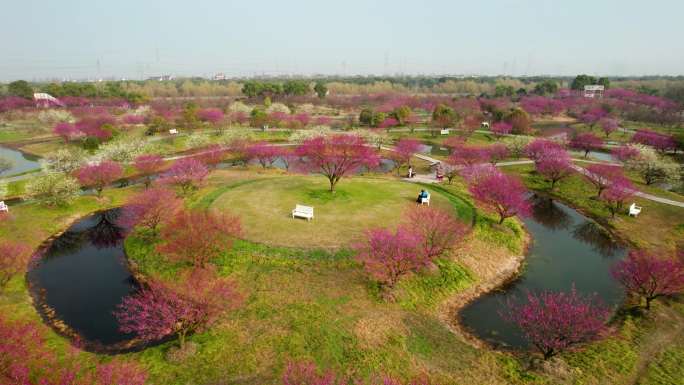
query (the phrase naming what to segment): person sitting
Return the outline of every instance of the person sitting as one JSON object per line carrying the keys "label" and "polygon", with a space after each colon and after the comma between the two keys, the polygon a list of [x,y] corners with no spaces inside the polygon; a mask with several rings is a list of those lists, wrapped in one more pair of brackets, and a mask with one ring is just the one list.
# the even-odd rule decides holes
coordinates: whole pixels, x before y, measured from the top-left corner
{"label": "person sitting", "polygon": [[422,203],[422,199],[426,198],[428,197],[428,193],[423,189],[422,189],[417,198],[416,202],[418,203]]}
{"label": "person sitting", "polygon": [[408,178],[413,178],[415,174],[413,170],[413,167],[411,166],[409,166],[408,173]]}
{"label": "person sitting", "polygon": [[436,168],[436,179],[441,182],[444,176],[443,169],[441,165],[442,164],[438,164]]}

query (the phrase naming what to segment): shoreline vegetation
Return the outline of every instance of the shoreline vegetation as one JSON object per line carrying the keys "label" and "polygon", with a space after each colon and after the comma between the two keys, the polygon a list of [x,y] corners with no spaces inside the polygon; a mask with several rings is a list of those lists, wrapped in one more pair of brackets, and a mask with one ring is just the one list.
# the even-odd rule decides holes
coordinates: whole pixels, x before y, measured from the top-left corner
{"label": "shoreline vegetation", "polygon": [[[519,188],[561,202],[581,214],[625,246],[671,257],[684,238],[683,209],[634,196],[615,206],[598,196],[592,184],[579,174],[551,175],[528,150],[531,140],[551,139],[543,144],[572,161],[568,147],[582,154],[613,147],[636,151],[642,161],[649,154],[663,171],[651,184],[633,167],[620,168],[625,184],[653,195],[684,201],[684,195],[662,189],[678,187],[672,171],[682,163],[681,112],[677,124],[674,101],[630,89],[610,88],[599,102],[547,80],[516,83],[511,79],[489,84],[480,96],[464,97],[449,93],[389,91],[377,85],[354,84],[354,89],[377,89],[383,92],[364,94],[307,93],[296,95],[285,94],[284,85],[303,89],[314,85],[296,79],[246,81],[255,93],[238,98],[237,83],[229,82],[232,97],[129,99],[145,88],[131,85],[120,99],[66,98],[73,106],[40,109],[27,105],[0,111],[0,145],[49,160],[60,176],[73,181],[71,203],[47,207],[32,197],[42,197],[26,185],[42,176],[31,169],[7,184],[3,197],[9,204],[21,199],[0,222],[0,237],[26,243],[38,255],[74,224],[94,214],[130,203],[147,182],[164,186],[182,209],[240,217],[241,232],[231,233],[231,244],[207,259],[215,279],[232,280],[243,296],[241,306],[217,317],[216,324],[194,330],[149,343],[131,340],[110,347],[83,340],[53,310],[26,273],[13,276],[0,296],[0,308],[10,321],[26,322],[46,333],[45,349],[63,358],[75,351],[74,362],[86,371],[116,357],[144,368],[151,384],[278,383],[292,362],[312,362],[316,368],[367,381],[382,374],[405,380],[426,375],[435,384],[491,385],[594,384],[660,385],[684,372],[684,307],[681,294],[656,300],[648,313],[627,297],[610,319],[606,336],[536,365],[533,351],[502,348],[480,338],[464,324],[459,312],[473,302],[524,277],[528,252],[534,240],[522,220],[485,201],[486,191],[475,191],[477,166],[521,182]],[[430,207],[448,211],[467,225],[468,231],[452,250],[388,283],[369,271],[357,248],[371,228],[398,234],[405,212],[422,188],[431,192]],[[134,230],[121,241],[127,267],[139,284],[173,282],[193,271],[196,261],[169,258],[159,247],[169,241],[155,230]],[[304,152],[304,143],[352,133],[367,153],[361,174],[338,179],[310,166],[314,151]],[[292,220],[289,213],[296,203],[316,208],[314,221]],[[626,217],[625,207],[633,201],[644,209],[638,218]],[[88,167],[105,165],[108,177],[87,173]],[[432,184],[438,172],[445,172],[443,184]],[[157,161],[146,169],[140,156]],[[410,164],[417,178],[404,179]],[[514,160],[531,158],[536,164],[517,164]],[[186,336],[192,351],[182,351]],[[173,174],[184,166],[189,175]],[[329,84],[333,90],[343,90],[340,84]],[[583,145],[577,136],[591,139]]]}

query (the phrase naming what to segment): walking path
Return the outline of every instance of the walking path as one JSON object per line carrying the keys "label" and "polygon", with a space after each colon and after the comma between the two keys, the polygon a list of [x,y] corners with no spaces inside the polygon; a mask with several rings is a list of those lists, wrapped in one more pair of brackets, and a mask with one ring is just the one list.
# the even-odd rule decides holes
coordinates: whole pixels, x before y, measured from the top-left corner
{"label": "walking path", "polygon": [[[635,195],[645,199],[668,205],[684,208],[684,202],[676,201],[635,190]],[[404,181],[426,183],[430,184],[438,182],[432,174],[417,174],[412,178],[404,178]],[[36,172],[34,173],[29,173],[7,178],[0,179],[0,182],[10,182],[22,180],[41,175],[43,172]],[[502,167],[529,164],[533,164],[533,160],[518,160],[514,161],[499,162],[496,167]],[[439,160],[424,154],[414,154],[416,158],[426,161],[432,166],[442,162]],[[198,153],[179,155],[164,158],[166,161],[202,155],[205,152],[198,152]],[[583,159],[572,159],[573,161],[596,164],[611,164],[621,166],[620,164],[595,161]],[[583,174],[587,173],[586,169],[578,166],[574,165],[575,170]],[[394,151],[394,147],[380,146],[380,149],[388,151]],[[278,145],[283,146],[292,144],[286,143]]]}
{"label": "walking path", "polygon": [[[642,198],[664,204],[684,208],[684,202],[675,201],[670,199],[660,197],[640,191],[634,189],[634,194]],[[430,184],[439,182],[435,178],[433,174],[417,174],[412,178],[403,178],[403,180],[416,183],[426,183]],[[517,160],[497,163],[496,166],[501,167],[530,164],[535,163],[531,160]],[[431,166],[442,162],[440,160],[421,154],[416,154],[415,157],[431,163]],[[583,159],[571,159],[574,161],[595,164],[610,164],[618,166],[622,166],[620,164],[595,161]],[[585,175],[589,172],[586,169],[573,164],[573,168],[578,172]],[[392,147],[381,147],[386,150],[393,151]]]}

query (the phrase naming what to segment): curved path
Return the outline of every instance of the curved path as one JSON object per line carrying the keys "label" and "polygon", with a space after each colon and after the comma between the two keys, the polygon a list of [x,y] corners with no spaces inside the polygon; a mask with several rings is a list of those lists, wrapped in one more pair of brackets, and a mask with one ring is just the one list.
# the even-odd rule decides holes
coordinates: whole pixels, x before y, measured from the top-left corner
{"label": "curved path", "polygon": [[[635,190],[634,191],[635,195],[645,199],[664,204],[684,208],[684,202],[676,201]],[[415,178],[404,178],[404,180],[412,182],[429,183],[435,183],[438,181],[430,174],[416,174]],[[517,160],[497,163],[496,166],[500,167],[529,164],[533,164],[535,162],[531,160]],[[415,157],[428,162],[432,165],[435,165],[442,162],[441,161],[423,154],[415,154]],[[594,161],[583,159],[572,159],[572,161],[595,164],[610,164],[618,166],[622,166],[620,164]],[[586,169],[576,165],[572,165],[574,169],[581,174],[588,175],[589,173]],[[383,146],[382,149],[392,151],[395,149]]]}
{"label": "curved path", "polygon": [[[634,193],[641,198],[672,206],[684,208],[684,202],[676,201],[635,190]],[[404,178],[407,182],[436,183],[436,179],[428,174],[416,174],[415,178]],[[7,178],[0,179],[0,182],[11,182],[25,179],[42,174],[42,172],[36,172],[34,173],[29,173]],[[515,161],[500,162],[495,166],[500,167],[529,164],[533,164],[533,160],[519,160]],[[415,153],[414,156],[419,159],[429,162],[431,166],[441,163],[441,161],[424,154]],[[205,152],[199,152],[191,154],[179,155],[163,158],[166,160],[174,160],[201,155]],[[621,164],[601,162],[583,159],[572,159],[573,161],[596,164],[600,163],[605,164],[612,164],[618,166]],[[574,165],[575,170],[583,174],[588,174],[585,168]],[[380,146],[381,150],[394,151],[394,147]],[[290,143],[277,144],[283,146],[291,145]]]}

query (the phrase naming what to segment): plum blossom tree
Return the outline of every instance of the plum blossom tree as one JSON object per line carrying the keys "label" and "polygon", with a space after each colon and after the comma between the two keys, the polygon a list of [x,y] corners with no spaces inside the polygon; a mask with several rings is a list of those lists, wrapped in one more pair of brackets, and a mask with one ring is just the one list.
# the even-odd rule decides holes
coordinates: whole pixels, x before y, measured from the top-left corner
{"label": "plum blossom tree", "polygon": [[143,341],[155,341],[173,335],[178,338],[181,349],[185,348],[186,337],[191,333],[210,326],[226,312],[238,306],[241,301],[241,297],[234,282],[226,278],[220,278],[216,277],[215,269],[194,269],[182,275],[176,284],[165,283],[158,281],[153,281],[136,293],[123,299],[115,313],[121,331],[127,333],[133,333]]}
{"label": "plum blossom tree", "polygon": [[615,263],[611,270],[612,276],[623,285],[629,294],[644,300],[646,309],[650,309],[651,302],[658,297],[672,295],[684,292],[684,261],[676,258],[663,258],[647,252],[634,250],[630,252],[627,258]]}
{"label": "plum blossom tree", "polygon": [[614,218],[616,213],[624,207],[624,203],[635,194],[635,189],[631,182],[625,178],[619,178],[612,183],[603,193],[600,198],[606,205],[610,212],[612,217]]}
{"label": "plum blossom tree", "polygon": [[367,230],[365,242],[356,246],[357,258],[363,265],[367,273],[388,291],[392,289],[401,277],[412,271],[416,271],[428,265],[431,259],[420,250],[421,242],[421,237],[409,228],[400,225],[395,232],[382,228]]}
{"label": "plum blossom tree", "polygon": [[601,197],[602,192],[616,181],[626,179],[620,167],[618,166],[603,164],[591,164],[585,168],[585,172],[582,173],[584,177],[597,188],[597,197]]}
{"label": "plum blossom tree", "polygon": [[538,294],[528,293],[526,303],[509,302],[507,306],[507,312],[501,315],[506,319],[516,324],[522,331],[526,339],[542,353],[544,359],[548,359],[560,352],[580,344],[597,339],[605,329],[605,325],[610,315],[610,309],[601,304],[596,296],[590,296],[586,297],[578,294],[573,286],[572,290],[568,293],[543,292]]}
{"label": "plum blossom tree", "polygon": [[482,148],[482,152],[483,158],[489,161],[492,165],[496,165],[499,162],[507,158],[509,153],[508,149],[506,145],[501,143],[496,143]]}
{"label": "plum blossom tree", "polygon": [[469,190],[477,202],[489,209],[496,211],[499,216],[499,224],[502,224],[505,219],[517,215],[526,216],[530,211],[530,204],[525,197],[526,191],[521,181],[513,176],[497,172],[492,172],[479,178],[469,180]]}
{"label": "plum blossom tree", "polygon": [[390,155],[391,159],[395,162],[395,166],[397,170],[397,173],[399,173],[400,168],[406,165],[410,165],[410,161],[414,154],[418,152],[421,146],[420,142],[414,139],[406,138],[402,138],[396,143],[394,147],[394,151]]}
{"label": "plum blossom tree", "polygon": [[192,158],[183,158],[174,162],[174,163],[162,176],[162,182],[179,187],[184,196],[201,184],[208,173],[208,169],[203,163],[196,159]]}
{"label": "plum blossom tree", "polygon": [[82,135],[80,131],[72,124],[67,122],[60,122],[55,125],[53,129],[53,133],[59,136],[63,139],[65,144],[74,139]]}
{"label": "plum blossom tree", "polygon": [[490,129],[493,134],[497,137],[500,138],[504,136],[508,135],[512,132],[512,128],[513,128],[511,124],[504,121],[500,121],[502,122],[497,122],[491,125]]}
{"label": "plum blossom tree", "polygon": [[136,226],[145,228],[155,236],[158,230],[159,225],[167,222],[174,217],[175,213],[182,205],[182,201],[178,198],[174,192],[163,188],[151,188],[130,197],[127,202],[118,220],[119,224],[125,228],[132,228]]}
{"label": "plum blossom tree", "polygon": [[219,256],[226,250],[232,247],[234,239],[242,235],[241,223],[239,217],[224,213],[218,213],[202,210],[179,210],[170,221],[166,224],[161,233],[162,243],[156,247],[158,251],[168,257],[171,261],[189,263],[197,267],[205,267],[209,261]]}
{"label": "plum blossom tree", "polygon": [[407,228],[411,228],[420,237],[421,251],[425,256],[431,260],[441,256],[456,245],[464,236],[468,230],[466,225],[458,220],[452,215],[445,210],[429,207],[414,206],[404,214],[404,223]]}
{"label": "plum blossom tree", "polygon": [[2,240],[0,243],[0,294],[6,286],[11,278],[25,268],[31,251],[30,247],[22,243],[6,240]]}
{"label": "plum blossom tree", "polygon": [[76,169],[75,176],[83,186],[92,186],[96,191],[98,196],[101,196],[103,188],[122,177],[123,173],[123,169],[119,163],[111,161],[101,161],[103,162],[84,166],[77,170]]}
{"label": "plum blossom tree", "polygon": [[581,133],[572,138],[569,144],[570,148],[581,151],[584,151],[584,157],[586,158],[589,152],[593,150],[597,150],[603,148],[603,141],[598,137],[592,133]]}
{"label": "plum blossom tree", "polygon": [[638,157],[640,153],[639,149],[633,146],[627,145],[621,145],[623,146],[614,147],[611,151],[612,157],[618,160],[623,163],[625,163]]}
{"label": "plum blossom tree", "polygon": [[144,154],[136,157],[133,161],[133,167],[141,174],[145,176],[145,187],[148,188],[152,182],[151,176],[156,173],[159,172],[164,165],[164,159],[160,155],[154,154]]}
{"label": "plum blossom tree", "polygon": [[608,117],[603,117],[599,122],[600,126],[607,138],[611,133],[616,131],[618,128],[618,122],[616,119]]}
{"label": "plum blossom tree", "polygon": [[215,125],[222,121],[224,118],[224,112],[217,108],[206,108],[204,109],[200,109],[197,113],[199,120],[205,122]]}
{"label": "plum blossom tree", "polygon": [[375,150],[369,147],[363,139],[354,135],[339,134],[325,137],[315,137],[304,141],[296,150],[296,154],[301,157],[304,167],[313,172],[317,172],[325,176],[330,184],[330,192],[334,192],[336,184],[345,176],[363,166],[374,169],[379,163],[379,157]]}
{"label": "plum blossom tree", "polygon": [[669,150],[673,150],[676,149],[677,145],[675,138],[669,135],[665,135],[657,132],[645,129],[638,130],[631,139],[633,143],[637,143],[650,146],[661,152],[665,152]]}
{"label": "plum blossom tree", "polygon": [[459,145],[454,147],[451,154],[449,158],[450,163],[464,167],[472,166],[473,165],[484,161],[487,154],[484,152],[482,147],[476,146]]}
{"label": "plum blossom tree", "polygon": [[249,145],[246,150],[248,159],[251,160],[256,161],[265,169],[272,166],[275,161],[281,156],[282,152],[279,147],[273,145],[266,142],[256,142],[256,143]]}
{"label": "plum blossom tree", "polygon": [[547,153],[552,152],[557,152],[564,151],[563,146],[556,142],[549,140],[539,138],[541,139],[536,139],[528,143],[525,147],[524,151],[525,155],[536,162],[542,159]]}
{"label": "plum blossom tree", "polygon": [[210,144],[201,150],[198,155],[198,159],[205,165],[209,168],[213,169],[226,158],[227,154],[227,149],[222,146],[218,144]]}
{"label": "plum blossom tree", "polygon": [[537,172],[551,182],[551,190],[553,190],[557,182],[571,175],[574,170],[569,156],[565,150],[559,151],[548,151],[534,164]]}

